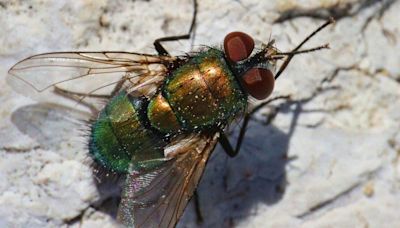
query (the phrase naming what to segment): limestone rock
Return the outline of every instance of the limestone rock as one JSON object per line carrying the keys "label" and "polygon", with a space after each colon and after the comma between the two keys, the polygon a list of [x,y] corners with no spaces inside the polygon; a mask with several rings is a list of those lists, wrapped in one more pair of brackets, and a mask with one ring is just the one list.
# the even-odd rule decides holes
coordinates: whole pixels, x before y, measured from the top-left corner
{"label": "limestone rock", "polygon": [[[256,1],[216,1],[200,0],[194,38],[189,41],[169,42],[164,45],[175,55],[201,49],[201,45],[220,46],[226,32],[239,30],[251,34],[255,39],[266,42],[273,37],[279,50],[289,51],[329,16],[334,16],[338,22],[313,38],[307,47],[329,43],[332,49],[296,56],[277,83],[273,96],[291,95],[291,101],[280,100],[259,111],[250,123],[241,153],[236,158],[228,158],[218,146],[212,156],[198,189],[203,222],[200,226],[196,221],[198,217],[193,202],[189,204],[178,226],[183,227],[400,227],[400,219],[396,210],[400,207],[399,181],[400,121],[400,26],[399,19],[400,1],[390,0],[377,1],[357,0]],[[3,23],[0,35],[0,135],[0,227],[118,227],[114,221],[117,204],[112,200],[119,188],[116,184],[110,184],[104,189],[96,189],[85,150],[86,140],[75,131],[76,123],[56,110],[15,93],[6,83],[7,70],[16,62],[31,55],[45,52],[68,51],[126,51],[155,53],[152,43],[156,38],[187,33],[192,14],[192,4],[189,0],[158,1],[23,1],[0,1],[0,19]],[[230,140],[234,141],[238,131],[234,131]]]}

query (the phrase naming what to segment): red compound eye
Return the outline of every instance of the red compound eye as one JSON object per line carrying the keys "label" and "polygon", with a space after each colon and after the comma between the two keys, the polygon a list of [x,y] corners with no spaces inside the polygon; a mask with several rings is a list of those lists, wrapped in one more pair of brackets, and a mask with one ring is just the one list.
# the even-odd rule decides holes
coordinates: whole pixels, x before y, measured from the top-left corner
{"label": "red compound eye", "polygon": [[266,98],[272,93],[274,86],[275,79],[271,71],[267,69],[259,68],[253,68],[246,72],[242,78],[242,81],[245,88],[248,93],[253,97],[259,100],[265,99]]}
{"label": "red compound eye", "polygon": [[243,60],[249,57],[254,48],[254,40],[248,35],[242,32],[231,32],[225,37],[224,42],[224,49],[227,56],[230,60],[235,62]]}

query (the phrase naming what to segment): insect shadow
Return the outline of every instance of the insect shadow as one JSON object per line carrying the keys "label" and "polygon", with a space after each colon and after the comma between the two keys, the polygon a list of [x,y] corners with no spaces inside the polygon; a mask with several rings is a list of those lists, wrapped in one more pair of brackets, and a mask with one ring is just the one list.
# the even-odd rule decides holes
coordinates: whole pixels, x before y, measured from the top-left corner
{"label": "insect shadow", "polygon": [[[254,206],[261,202],[267,205],[275,204],[282,198],[287,185],[285,169],[286,164],[291,160],[287,155],[290,139],[295,129],[301,111],[300,104],[296,103],[296,109],[292,109],[293,103],[288,101],[280,105],[279,113],[293,113],[290,127],[287,133],[271,124],[262,124],[256,121],[251,121],[248,127],[246,138],[241,153],[233,159],[229,157],[218,147],[210,160],[198,189],[199,204],[197,213],[195,209],[195,203],[191,202],[178,227],[195,226],[212,226],[225,227],[251,215],[254,211]],[[63,106],[47,103],[40,103],[21,107],[13,112],[11,119],[14,125],[22,132],[38,142],[41,148],[56,151],[66,159],[87,160],[85,137],[82,136],[85,129],[83,122],[76,120],[87,118],[86,114]],[[112,177],[106,177],[99,175],[94,175],[95,182],[101,199],[91,206],[116,218],[120,193],[119,181]],[[69,142],[72,146],[67,151],[62,145]],[[75,134],[70,131],[78,131],[82,134]]]}
{"label": "insect shadow", "polygon": [[[286,165],[296,157],[289,157],[288,154],[291,137],[295,131],[299,118],[302,113],[302,107],[303,103],[287,101],[279,106],[279,113],[284,114],[291,115],[290,125],[287,130],[282,130],[272,124],[262,124],[258,121],[250,121],[242,150],[236,157],[232,158],[228,157],[220,147],[216,149],[208,164],[203,177],[198,188],[198,205],[192,200],[181,220],[177,227],[233,227],[242,220],[256,213],[257,204],[272,205],[277,203],[282,199],[288,184],[286,177]],[[236,130],[233,135],[235,137]]]}
{"label": "insect shadow", "polygon": [[[94,162],[88,157],[87,148],[87,139],[86,135],[89,128],[87,123],[82,119],[88,119],[88,114],[83,112],[63,106],[51,103],[40,103],[36,104],[23,106],[14,111],[11,117],[11,120],[18,130],[32,138],[38,143],[40,148],[54,151],[66,159],[78,160],[92,166]],[[121,178],[114,176],[106,176],[100,173],[93,172],[94,183],[96,184],[99,200],[91,205],[91,207],[106,213],[116,218],[118,204],[120,199],[121,190],[120,186]]]}

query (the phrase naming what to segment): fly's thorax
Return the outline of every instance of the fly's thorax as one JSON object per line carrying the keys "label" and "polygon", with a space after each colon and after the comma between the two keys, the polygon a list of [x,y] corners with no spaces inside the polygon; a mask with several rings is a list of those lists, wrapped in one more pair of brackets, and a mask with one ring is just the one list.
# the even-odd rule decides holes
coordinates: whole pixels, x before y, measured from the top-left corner
{"label": "fly's thorax", "polygon": [[178,131],[181,127],[171,107],[165,98],[159,93],[151,99],[147,109],[147,116],[152,127],[163,133],[174,133]]}
{"label": "fly's thorax", "polygon": [[244,109],[247,103],[247,97],[241,89],[240,85],[227,64],[222,51],[215,49],[209,49],[208,51],[202,52],[195,56],[185,64],[171,73],[162,90],[163,94],[170,105],[182,127],[189,130],[200,129],[227,123],[231,118]]}

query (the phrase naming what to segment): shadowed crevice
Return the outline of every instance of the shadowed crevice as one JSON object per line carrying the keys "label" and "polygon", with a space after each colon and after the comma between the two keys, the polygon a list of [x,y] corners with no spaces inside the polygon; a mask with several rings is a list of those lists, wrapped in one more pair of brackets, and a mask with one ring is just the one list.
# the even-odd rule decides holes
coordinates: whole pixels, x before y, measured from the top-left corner
{"label": "shadowed crevice", "polygon": [[346,3],[342,4],[338,3],[329,7],[320,7],[308,9],[298,8],[292,8],[288,10],[281,12],[279,17],[273,23],[281,23],[295,19],[301,17],[307,17],[320,20],[327,20],[331,17],[338,21],[343,18],[352,17],[369,8],[381,4],[377,11],[374,15],[380,18],[390,7],[396,0],[362,0],[362,1]]}

